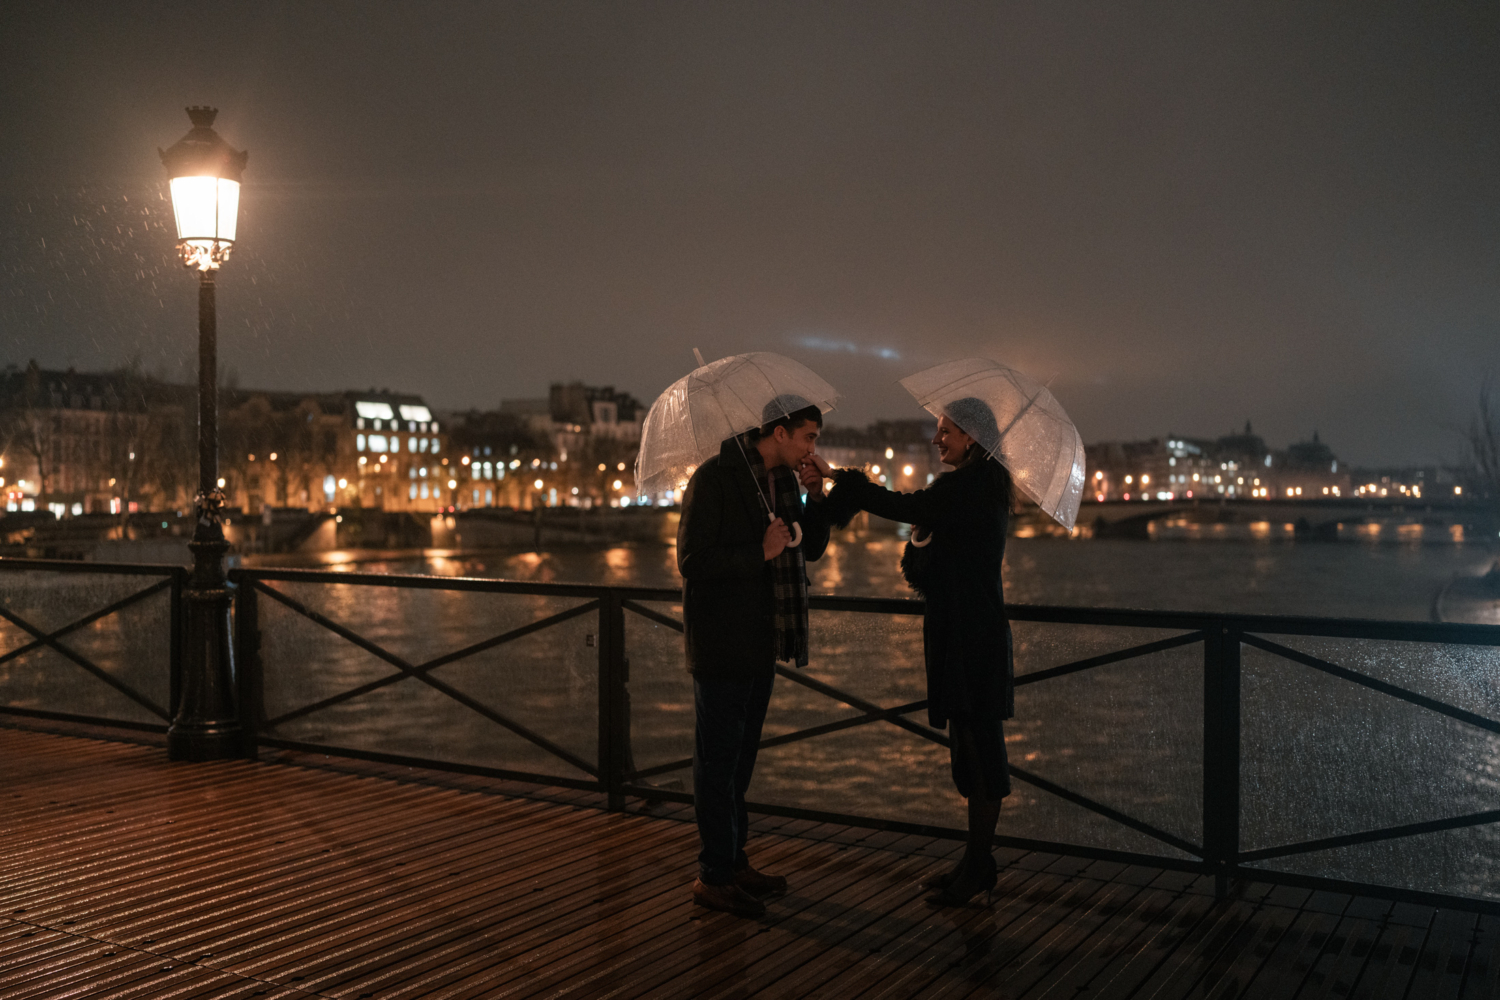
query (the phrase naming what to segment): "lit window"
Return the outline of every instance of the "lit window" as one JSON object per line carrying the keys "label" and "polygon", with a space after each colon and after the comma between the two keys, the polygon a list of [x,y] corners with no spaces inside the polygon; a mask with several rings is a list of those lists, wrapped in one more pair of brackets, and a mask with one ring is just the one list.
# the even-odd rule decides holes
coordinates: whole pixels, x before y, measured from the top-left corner
{"label": "lit window", "polygon": [[366,445],[366,438],[364,434],[356,434],[356,450],[360,452],[365,451]]}
{"label": "lit window", "polygon": [[417,487],[415,483],[409,485],[409,499],[415,500],[417,497]]}
{"label": "lit window", "polygon": [[421,453],[428,453],[429,441],[426,437],[419,439],[419,446],[417,450]]}
{"label": "lit window", "polygon": [[373,434],[368,436],[368,449],[372,452],[379,453],[383,453],[387,451],[387,438],[383,435],[377,434]]}
{"label": "lit window", "polygon": [[435,437],[431,438],[431,444],[430,449],[433,454],[438,453],[440,445],[440,439]]}
{"label": "lit window", "polygon": [[413,422],[426,422],[432,419],[431,415],[427,407],[419,405],[399,405],[398,407],[401,418]]}
{"label": "lit window", "polygon": [[414,436],[408,439],[408,449],[409,453],[416,453],[418,450],[417,440]]}
{"label": "lit window", "polygon": [[420,484],[419,496],[424,499],[429,498],[429,489],[428,485],[425,481]]}

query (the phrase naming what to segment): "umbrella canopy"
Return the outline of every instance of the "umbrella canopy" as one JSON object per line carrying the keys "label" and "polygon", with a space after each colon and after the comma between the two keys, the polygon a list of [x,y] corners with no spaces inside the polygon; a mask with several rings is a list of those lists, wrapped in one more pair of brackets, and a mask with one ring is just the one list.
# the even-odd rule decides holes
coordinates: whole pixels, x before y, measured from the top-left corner
{"label": "umbrella canopy", "polygon": [[945,415],[1009,470],[1016,486],[1063,526],[1073,529],[1084,488],[1085,456],[1083,443],[1071,419],[1047,388],[1021,372],[989,360],[974,358],[942,364],[902,379],[900,383],[927,410],[938,418]]}
{"label": "umbrella canopy", "polygon": [[640,495],[681,489],[701,463],[718,452],[724,440],[815,404],[824,414],[834,409],[839,396],[829,384],[800,363],[775,353],[755,352],[720,359],[701,366],[666,389],[653,404],[644,421],[635,478]]}

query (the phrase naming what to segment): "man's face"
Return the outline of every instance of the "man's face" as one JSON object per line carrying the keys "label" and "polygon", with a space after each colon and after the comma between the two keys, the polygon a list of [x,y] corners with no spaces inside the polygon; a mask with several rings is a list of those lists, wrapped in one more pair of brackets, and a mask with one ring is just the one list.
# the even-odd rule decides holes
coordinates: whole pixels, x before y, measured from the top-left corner
{"label": "man's face", "polygon": [[813,452],[821,430],[820,425],[814,421],[808,420],[789,431],[786,427],[777,427],[773,432],[779,463],[795,469]]}

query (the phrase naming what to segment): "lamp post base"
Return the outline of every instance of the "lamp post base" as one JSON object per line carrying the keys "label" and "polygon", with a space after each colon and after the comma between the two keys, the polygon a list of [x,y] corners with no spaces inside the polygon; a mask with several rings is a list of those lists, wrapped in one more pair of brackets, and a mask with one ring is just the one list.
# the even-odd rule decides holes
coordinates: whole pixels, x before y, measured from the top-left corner
{"label": "lamp post base", "polygon": [[222,564],[229,545],[215,518],[201,518],[193,541],[188,544],[195,557],[194,570],[183,596],[185,608],[184,665],[181,702],[168,733],[168,755],[172,760],[205,761],[239,758],[246,755],[245,735],[235,711],[235,677],[230,638],[231,599]]}
{"label": "lamp post base", "polygon": [[168,758],[175,761],[203,762],[220,760],[239,759],[246,756],[243,730],[236,724],[231,727],[188,727],[175,724],[169,729],[167,740]]}

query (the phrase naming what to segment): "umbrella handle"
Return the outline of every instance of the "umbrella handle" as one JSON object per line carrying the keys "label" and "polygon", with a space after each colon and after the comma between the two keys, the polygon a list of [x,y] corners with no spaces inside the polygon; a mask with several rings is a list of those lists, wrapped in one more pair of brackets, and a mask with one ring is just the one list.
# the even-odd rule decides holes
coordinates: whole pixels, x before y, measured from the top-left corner
{"label": "umbrella handle", "polygon": [[797,547],[801,543],[803,535],[800,522],[794,521],[792,539],[787,546],[789,548]]}
{"label": "umbrella handle", "polygon": [[924,539],[918,540],[914,529],[912,534],[909,540],[909,544],[916,548],[921,548],[931,544],[934,535],[929,531]]}

